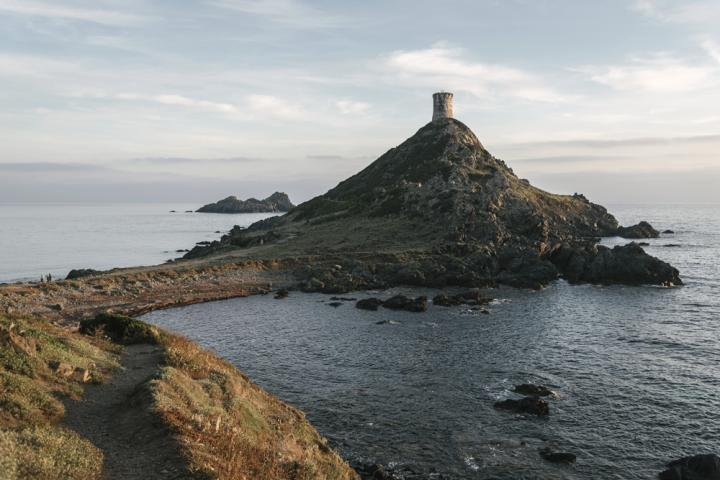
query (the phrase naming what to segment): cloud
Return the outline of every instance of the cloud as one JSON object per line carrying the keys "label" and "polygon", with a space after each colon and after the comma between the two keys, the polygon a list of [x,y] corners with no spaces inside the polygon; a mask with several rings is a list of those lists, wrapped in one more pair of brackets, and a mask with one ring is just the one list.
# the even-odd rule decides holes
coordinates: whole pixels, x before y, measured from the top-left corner
{"label": "cloud", "polygon": [[720,45],[714,41],[709,39],[707,39],[703,41],[702,40],[701,45],[706,52],[716,61],[720,64]]}
{"label": "cloud", "polygon": [[657,20],[668,23],[689,24],[714,24],[720,20],[720,3],[715,0],[687,1],[659,0],[637,0],[631,5],[634,10],[644,15]]}
{"label": "cloud", "polygon": [[307,5],[299,0],[217,0],[211,3],[218,7],[265,18],[273,22],[297,28],[332,28],[349,25],[348,20],[342,16],[329,14],[323,11]]}
{"label": "cloud", "polygon": [[391,53],[385,60],[386,69],[400,77],[403,81],[443,89],[468,92],[478,97],[490,97],[498,94],[524,100],[544,102],[563,102],[572,100],[577,97],[560,93],[549,87],[542,80],[531,74],[519,69],[502,65],[473,62],[465,58],[465,52],[459,48],[452,47],[445,43],[439,43],[427,49],[406,51],[401,50]]}
{"label": "cloud", "polygon": [[341,113],[346,114],[360,114],[364,113],[368,110],[370,106],[368,103],[360,101],[356,101],[344,99],[345,100],[339,100],[335,102],[335,105]]}
{"label": "cloud", "polygon": [[40,2],[29,0],[0,0],[0,13],[30,16],[48,18],[80,21],[101,24],[106,26],[121,27],[137,26],[148,21],[147,17],[110,10],[102,10],[91,8],[79,8],[67,7],[62,5]]}
{"label": "cloud", "polygon": [[617,90],[635,90],[654,93],[675,93],[686,92],[713,85],[717,82],[718,67],[708,65],[691,65],[680,60],[665,56],[656,56],[651,58],[635,59],[625,64],[604,66],[590,66],[577,68],[572,70],[586,75],[590,80]]}
{"label": "cloud", "polygon": [[0,172],[7,173],[36,173],[40,172],[45,173],[62,173],[66,172],[70,173],[85,172],[104,172],[109,170],[107,168],[96,165],[73,163],[34,162],[13,162],[11,163],[0,163]]}
{"label": "cloud", "polygon": [[582,139],[568,140],[550,141],[528,142],[515,144],[515,146],[532,147],[558,146],[569,147],[613,148],[617,147],[634,146],[658,146],[672,144],[709,144],[720,143],[720,134],[715,134],[711,135],[682,136],[676,137],[642,137],[619,139]]}

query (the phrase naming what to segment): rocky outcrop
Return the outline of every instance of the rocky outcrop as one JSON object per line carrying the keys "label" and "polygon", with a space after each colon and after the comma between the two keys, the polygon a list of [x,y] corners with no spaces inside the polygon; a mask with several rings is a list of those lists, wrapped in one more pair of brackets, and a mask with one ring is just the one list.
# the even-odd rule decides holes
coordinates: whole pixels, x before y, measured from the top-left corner
{"label": "rocky outcrop", "polygon": [[494,408],[504,410],[509,410],[518,413],[524,413],[542,416],[547,416],[549,413],[549,406],[546,401],[536,396],[530,396],[518,400],[510,399],[499,401],[494,404]]}
{"label": "rocky outcrop", "polygon": [[492,298],[484,296],[479,290],[470,290],[465,292],[453,295],[441,294],[434,297],[432,301],[433,305],[448,307],[462,305],[471,305],[475,306],[480,305],[485,305],[491,302]]}
{"label": "rocky outcrop", "polygon": [[247,213],[262,213],[285,212],[290,211],[294,206],[291,202],[287,194],[280,192],[275,192],[270,196],[262,200],[251,198],[245,200],[241,200],[234,196],[230,196],[217,202],[206,205],[197,210],[197,212],[206,213],[224,213],[228,214]]}
{"label": "rocky outcrop", "polygon": [[100,274],[101,272],[97,270],[91,269],[73,269],[66,275],[66,280],[71,280],[85,277]]}
{"label": "rocky outcrop", "polygon": [[402,310],[412,312],[426,312],[428,304],[426,296],[421,296],[414,298],[410,298],[403,295],[396,295],[383,302],[382,306],[385,308],[395,310]]}
{"label": "rocky outcrop", "polygon": [[646,221],[642,221],[637,224],[629,227],[619,227],[616,232],[616,235],[628,239],[634,239],[655,238],[659,237],[660,232],[655,229]]}
{"label": "rocky outcrop", "polygon": [[546,256],[557,268],[568,281],[575,283],[616,284],[627,284],[632,285],[649,284],[669,286],[682,284],[678,270],[666,263],[645,253],[639,245],[633,243],[623,246],[616,246],[611,249],[605,246],[590,244],[575,246],[564,244],[557,247]]}
{"label": "rocky outcrop", "polygon": [[[555,195],[536,188],[517,176],[503,161],[491,155],[467,126],[453,118],[441,118],[426,125],[399,146],[391,149],[362,171],[342,182],[326,193],[298,206],[285,215],[262,220],[245,229],[237,228],[210,245],[195,247],[185,258],[195,258],[224,253],[236,249],[251,249],[256,259],[265,255],[313,258],[313,265],[296,272],[304,290],[337,293],[402,285],[436,287],[456,286],[479,287],[501,284],[538,289],[565,274],[581,281],[598,281],[602,283],[678,283],[672,267],[639,251],[634,251],[631,259],[636,268],[624,273],[607,271],[597,264],[580,271],[559,268],[549,255],[562,245],[581,250],[594,248],[598,237],[617,235],[649,235],[655,230],[644,222],[624,229],[605,208],[591,202],[582,195]],[[621,252],[608,254],[599,248],[584,264],[595,258],[611,259]]]}
{"label": "rocky outcrop", "polygon": [[673,461],[667,464],[667,469],[660,473],[657,477],[661,480],[720,480],[720,457],[713,454],[705,454],[686,457]]}

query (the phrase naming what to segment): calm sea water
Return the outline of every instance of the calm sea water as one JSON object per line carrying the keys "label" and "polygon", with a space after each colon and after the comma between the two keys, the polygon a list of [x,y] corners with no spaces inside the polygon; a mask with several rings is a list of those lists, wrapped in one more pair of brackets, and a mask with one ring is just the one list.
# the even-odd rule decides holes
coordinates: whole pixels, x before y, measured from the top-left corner
{"label": "calm sea water", "polygon": [[238,215],[193,213],[185,211],[197,209],[199,205],[169,204],[0,204],[0,282],[24,280],[37,280],[42,275],[50,273],[56,278],[62,278],[73,268],[107,269],[117,267],[157,264],[182,255],[175,250],[192,248],[198,241],[217,239],[224,233],[235,225],[247,226],[269,214],[242,214]]}
{"label": "calm sea water", "polygon": [[[476,315],[462,308],[431,307],[425,314],[386,311],[368,312],[355,309],[351,302],[333,309],[327,295],[294,293],[286,300],[257,296],[154,312],[144,319],[190,336],[236,364],[261,386],[305,411],[309,419],[350,461],[408,466],[425,478],[482,479],[654,479],[666,461],[688,454],[720,451],[720,229],[720,206],[666,207],[615,207],[611,209],[625,225],[644,219],[661,229],[672,228],[676,233],[651,241],[647,251],[678,266],[686,285],[678,288],[572,286],[560,281],[539,292],[503,288],[487,292],[496,298],[489,315]],[[557,391],[549,418],[522,417],[493,409],[494,401],[512,396],[512,385],[524,382],[544,383]],[[558,466],[542,461],[536,450],[549,443],[579,456],[574,466]],[[385,297],[402,290],[373,293]],[[382,320],[396,320],[398,324],[376,324]],[[406,289],[411,294],[436,292]]]}

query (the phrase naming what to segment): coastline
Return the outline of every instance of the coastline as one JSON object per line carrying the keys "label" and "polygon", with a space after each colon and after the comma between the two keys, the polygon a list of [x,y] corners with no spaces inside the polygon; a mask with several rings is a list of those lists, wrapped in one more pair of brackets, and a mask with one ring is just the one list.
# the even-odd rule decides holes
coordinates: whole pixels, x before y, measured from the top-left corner
{"label": "coastline", "polygon": [[[33,419],[26,411],[35,411],[60,393],[65,402],[82,399],[89,383],[91,396],[127,376],[119,364],[132,363],[144,352],[120,346],[134,342],[111,342],[76,332],[81,322],[108,313],[136,316],[153,310],[264,293],[293,285],[291,270],[296,261],[186,261],[157,266],[118,269],[82,278],[41,283],[0,284],[0,355],[34,367],[31,371],[15,370],[7,361],[0,374],[15,381],[0,396],[4,404],[11,400],[22,406],[0,422],[0,450],[16,459],[10,467],[21,478],[45,478],[60,475],[64,478],[101,478],[104,458],[114,459],[119,453],[102,447],[64,421],[65,408],[57,405],[55,414]],[[348,480],[360,477],[320,436],[301,411],[266,392],[235,367],[195,343],[137,321],[152,331],[158,331],[159,361],[153,366],[151,380],[145,378],[131,389],[135,397],[138,389],[151,392],[143,407],[162,427],[160,434],[179,444],[191,475],[183,478],[246,478],[237,474],[261,475],[265,478],[314,478]],[[97,415],[100,410],[72,402],[72,418]],[[55,361],[54,350],[45,346],[47,341],[76,348],[72,356],[64,352]],[[34,469],[41,457],[50,457],[50,465]],[[33,395],[27,392],[27,383],[33,385]],[[34,406],[40,397],[44,403]],[[37,428],[43,428],[38,439]],[[104,410],[102,415],[115,415]],[[153,340],[139,342],[153,344]]]}

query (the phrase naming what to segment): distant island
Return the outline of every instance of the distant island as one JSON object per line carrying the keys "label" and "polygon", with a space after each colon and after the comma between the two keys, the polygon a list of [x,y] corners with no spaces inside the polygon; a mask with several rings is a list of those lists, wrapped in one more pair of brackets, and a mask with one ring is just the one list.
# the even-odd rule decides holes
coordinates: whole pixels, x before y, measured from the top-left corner
{"label": "distant island", "polygon": [[261,213],[284,212],[290,211],[294,206],[286,193],[280,192],[276,192],[262,200],[251,198],[244,200],[239,199],[235,196],[230,196],[215,203],[205,205],[197,210],[197,212],[204,213],[222,213],[226,214],[249,213]]}

